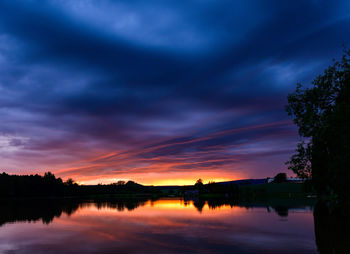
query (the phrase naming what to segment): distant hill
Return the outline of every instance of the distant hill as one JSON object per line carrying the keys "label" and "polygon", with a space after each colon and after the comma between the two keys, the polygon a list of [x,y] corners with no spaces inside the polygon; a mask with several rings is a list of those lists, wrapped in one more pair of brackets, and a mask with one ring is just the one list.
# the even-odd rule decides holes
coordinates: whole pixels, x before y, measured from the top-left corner
{"label": "distant hill", "polygon": [[245,185],[251,185],[267,183],[267,178],[262,178],[264,179],[246,179],[230,181],[222,182],[217,182],[220,184],[226,185],[230,184]]}
{"label": "distant hill", "polygon": [[[225,185],[224,186],[231,184],[242,185],[251,185],[262,184],[267,183],[267,178],[263,178],[265,179],[246,179],[230,181],[222,182],[216,182],[215,184]],[[182,186],[178,185],[170,185],[166,186],[153,186],[157,189],[163,192],[169,192],[176,191],[183,187],[188,188],[190,188],[194,186],[195,185],[186,185]],[[209,184],[204,184],[205,186]]]}

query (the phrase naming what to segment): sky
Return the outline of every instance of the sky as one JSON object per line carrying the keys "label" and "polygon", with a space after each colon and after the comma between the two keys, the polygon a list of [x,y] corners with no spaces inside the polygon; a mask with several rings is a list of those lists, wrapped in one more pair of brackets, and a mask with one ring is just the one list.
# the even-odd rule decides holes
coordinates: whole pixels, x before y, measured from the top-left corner
{"label": "sky", "polygon": [[285,163],[293,153],[299,138],[296,127],[285,111],[288,94],[294,91],[298,81],[307,87],[336,58],[342,56],[343,46],[350,45],[350,1],[297,0],[293,1],[269,0],[246,0],[242,1],[208,0],[183,1],[173,0],[127,0],[123,1],[93,0],[1,0],[0,5],[0,170],[13,174],[41,174],[49,170],[63,179],[72,178],[82,184],[110,183],[120,180],[132,180],[144,184],[160,185],[169,184],[191,184],[201,177],[205,182],[253,178],[273,177],[277,172],[285,172],[292,176]]}

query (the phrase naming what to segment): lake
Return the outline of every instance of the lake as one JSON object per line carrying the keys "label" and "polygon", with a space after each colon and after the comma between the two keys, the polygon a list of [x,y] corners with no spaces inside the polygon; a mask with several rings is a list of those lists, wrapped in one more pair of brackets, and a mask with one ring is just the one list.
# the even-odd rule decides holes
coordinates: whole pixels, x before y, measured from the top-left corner
{"label": "lake", "polygon": [[313,207],[305,205],[283,206],[272,206],[263,203],[237,204],[230,202],[214,200],[210,201],[187,201],[177,198],[166,198],[157,200],[131,200],[127,201],[115,200],[89,201],[58,200],[5,202],[1,205],[0,218],[0,253],[152,253],[283,253],[318,253],[315,241]]}

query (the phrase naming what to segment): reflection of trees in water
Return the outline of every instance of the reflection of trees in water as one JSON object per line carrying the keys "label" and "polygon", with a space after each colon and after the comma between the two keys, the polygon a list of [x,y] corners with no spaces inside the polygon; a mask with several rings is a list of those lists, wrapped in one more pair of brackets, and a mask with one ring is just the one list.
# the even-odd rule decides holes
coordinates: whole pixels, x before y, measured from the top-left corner
{"label": "reflection of trees in water", "polygon": [[0,204],[0,227],[6,223],[23,222],[21,221],[34,222],[41,220],[45,224],[51,223],[55,218],[59,218],[63,213],[69,216],[73,214],[80,208],[87,207],[94,204],[98,209],[105,208],[117,209],[118,211],[122,211],[126,209],[130,211],[140,206],[145,205],[147,199],[113,200],[115,199],[104,200],[98,199],[85,201],[87,200],[63,199],[45,199],[35,200],[28,199],[24,200],[3,200]]}
{"label": "reflection of trees in water", "polygon": [[282,217],[286,217],[288,216],[288,212],[289,208],[284,206],[276,206],[274,207],[273,207],[277,214]]}
{"label": "reflection of trees in water", "polygon": [[350,253],[350,207],[340,207],[332,208],[327,206],[327,204],[319,202],[315,207],[314,212],[314,219],[315,235],[317,247],[320,254],[326,254],[330,253],[335,254],[339,254]]}
{"label": "reflection of trees in water", "polygon": [[94,200],[93,202],[95,206],[99,209],[108,208],[112,209],[116,209],[119,211],[124,211],[125,209],[129,211],[131,211],[141,206],[144,206],[149,199],[145,198],[143,199],[139,199],[119,200]]}
{"label": "reflection of trees in water", "polygon": [[204,200],[198,199],[199,200],[195,200],[193,203],[193,204],[197,209],[199,212],[202,212],[204,206],[206,202]]}
{"label": "reflection of trees in water", "polygon": [[[0,204],[0,226],[8,222],[35,221],[41,221],[46,224],[51,223],[54,219],[59,217],[63,214],[70,215],[75,213],[78,209],[88,207],[92,205],[99,209],[107,208],[122,211],[126,210],[130,211],[142,206],[144,206],[149,199],[145,198],[129,199],[100,199],[88,200],[64,199],[41,199],[7,200],[3,200]],[[249,208],[258,207],[267,207],[269,212],[271,207],[278,215],[283,217],[288,216],[288,209],[291,207],[281,206],[271,206],[264,204],[256,204],[240,202],[232,199],[224,199],[217,198],[208,200],[198,199],[192,200],[193,204],[199,212],[202,212],[204,206],[207,202],[209,209],[218,209],[223,206],[235,207],[234,206]],[[188,204],[189,201],[184,200],[184,205]]]}
{"label": "reflection of trees in water", "polygon": [[60,217],[64,213],[70,215],[74,213],[79,207],[79,203],[68,200],[63,201],[59,200],[50,199],[48,200],[9,200],[3,201],[0,205],[0,226],[6,223],[11,222],[27,221],[29,222],[42,220],[43,223],[48,224],[53,221],[54,217]]}
{"label": "reflection of trees in water", "polygon": [[[122,211],[126,210],[130,211],[146,204],[150,200],[146,199],[105,199],[85,200],[63,199],[23,200],[2,200],[0,204],[0,227],[6,223],[23,222],[23,221],[30,222],[42,221],[43,223],[48,224],[52,222],[54,218],[58,218],[64,214],[71,215],[75,213],[78,209],[93,206],[99,209],[107,208]],[[314,208],[314,222],[316,243],[320,254],[332,253],[337,254],[350,253],[350,207],[344,207],[331,208],[324,203],[318,203]],[[213,199],[208,199],[184,200],[183,205],[188,205],[191,201],[198,211],[201,212],[206,203],[210,209],[219,209],[224,206],[237,207],[242,207],[249,209],[258,207],[267,208],[268,212],[275,211],[280,217],[287,217],[290,209],[300,208],[304,209],[308,206],[289,206],[266,202],[251,202],[217,198]]]}
{"label": "reflection of trees in water", "polygon": [[223,206],[225,206],[229,205],[231,207],[236,206],[238,202],[232,199],[223,199],[217,198],[215,199],[208,199],[208,207],[211,209],[217,209]]}
{"label": "reflection of trees in water", "polygon": [[197,209],[200,213],[207,202],[209,209],[219,209],[224,206],[237,207],[241,207],[249,209],[256,208],[266,208],[268,212],[275,211],[279,216],[283,217],[287,217],[290,209],[305,209],[308,207],[313,207],[309,204],[304,204],[298,205],[294,204],[289,206],[284,203],[280,204],[280,202],[272,201],[274,202],[266,201],[257,201],[241,200],[226,198],[209,198],[211,199],[201,200],[202,199],[193,200],[193,204]]}

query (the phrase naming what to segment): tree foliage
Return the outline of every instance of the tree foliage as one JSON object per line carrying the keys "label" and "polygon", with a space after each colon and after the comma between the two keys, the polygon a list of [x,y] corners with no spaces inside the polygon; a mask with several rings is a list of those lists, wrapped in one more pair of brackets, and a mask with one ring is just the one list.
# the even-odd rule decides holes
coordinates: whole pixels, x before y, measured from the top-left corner
{"label": "tree foliage", "polygon": [[196,185],[194,185],[196,189],[198,189],[199,192],[202,192],[204,188],[203,180],[202,179],[198,179],[195,184]]}
{"label": "tree foliage", "polygon": [[274,178],[274,183],[278,183],[287,182],[287,177],[286,173],[278,173]]}
{"label": "tree foliage", "polygon": [[203,186],[203,180],[202,179],[198,179],[195,184],[195,186]]}
{"label": "tree foliage", "polygon": [[287,163],[290,169],[294,171],[299,177],[307,178],[311,177],[317,191],[322,194],[336,194],[342,197],[346,197],[349,192],[348,183],[349,179],[350,159],[350,54],[350,50],[345,50],[341,61],[335,62],[313,81],[311,88],[302,88],[301,84],[297,85],[296,91],[288,96],[288,105],[286,108],[288,114],[294,118],[294,122],[298,127],[302,141],[298,144],[296,152]]}
{"label": "tree foliage", "polygon": [[297,145],[296,154],[292,155],[291,159],[287,162],[289,165],[289,169],[293,171],[295,173],[301,178],[305,179],[309,179],[312,177],[311,158],[311,145],[312,144],[308,143],[307,144],[303,141]]}
{"label": "tree foliage", "polygon": [[67,181],[63,182],[61,178],[56,178],[56,176],[50,172],[46,172],[44,176],[36,175],[11,175],[4,173],[0,174],[0,198],[25,197],[51,197],[78,196],[101,195],[126,194],[150,194],[159,193],[159,190],[151,186],[143,186],[132,181],[124,182],[119,182],[119,184],[99,185],[79,185],[70,178]]}

